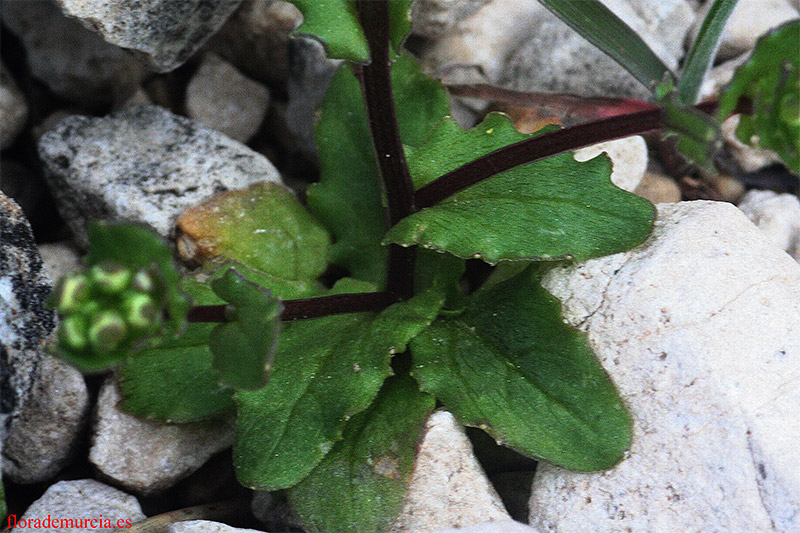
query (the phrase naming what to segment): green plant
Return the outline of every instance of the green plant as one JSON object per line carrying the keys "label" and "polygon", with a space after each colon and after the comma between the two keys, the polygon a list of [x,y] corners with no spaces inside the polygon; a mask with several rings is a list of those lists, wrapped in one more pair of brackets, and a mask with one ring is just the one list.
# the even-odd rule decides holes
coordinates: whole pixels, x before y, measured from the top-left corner
{"label": "green plant", "polygon": [[[283,490],[308,527],[315,531],[383,531],[399,511],[425,419],[439,401],[464,424],[477,426],[524,455],[578,470],[608,469],[622,459],[632,440],[631,416],[583,336],[563,323],[558,302],[539,285],[540,276],[553,265],[621,252],[642,243],[650,233],[655,212],[651,204],[612,185],[607,157],[577,163],[568,150],[669,125],[686,154],[705,164],[718,124],[703,112],[715,109],[715,102],[692,106],[725,19],[736,2],[717,0],[679,79],[635,35],[598,2],[541,1],[610,53],[655,92],[660,107],[642,103],[640,111],[564,129],[551,127],[531,135],[519,134],[504,115],[492,114],[472,130],[463,131],[449,118],[445,88],[425,76],[400,46],[407,29],[409,1],[296,0],[306,19],[299,31],[320,36],[331,56],[352,62],[338,71],[321,106],[317,132],[322,180],[309,188],[306,208],[279,186],[263,185],[226,195],[214,207],[192,214],[215,229],[202,240],[212,243],[204,253],[218,256],[197,273],[181,277],[169,260],[169,249],[141,228],[96,224],[91,231],[87,274],[75,274],[60,284],[52,303],[64,316],[58,348],[75,364],[90,371],[117,366],[123,408],[137,415],[175,423],[236,414],[237,434],[233,458],[241,483],[259,490]],[[789,56],[777,81],[781,91],[779,111],[754,97],[755,109],[789,125],[789,148],[797,146],[797,59]],[[499,266],[478,290],[464,291],[461,283],[468,258]],[[318,281],[330,264],[348,270],[330,289]],[[742,108],[739,96],[730,96],[724,114]],[[236,221],[209,218],[209,213],[234,211]]]}

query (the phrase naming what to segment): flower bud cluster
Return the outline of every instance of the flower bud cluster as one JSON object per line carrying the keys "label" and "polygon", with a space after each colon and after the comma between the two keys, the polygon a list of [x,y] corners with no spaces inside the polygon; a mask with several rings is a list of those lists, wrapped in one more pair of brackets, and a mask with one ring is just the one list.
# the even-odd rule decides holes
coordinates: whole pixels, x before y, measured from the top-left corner
{"label": "flower bud cluster", "polygon": [[60,281],[51,298],[51,305],[62,315],[58,336],[58,348],[67,355],[103,360],[113,354],[129,350],[142,338],[156,334],[163,325],[164,288],[156,271],[152,268],[135,270],[113,262],[102,262],[83,271],[70,273]]}

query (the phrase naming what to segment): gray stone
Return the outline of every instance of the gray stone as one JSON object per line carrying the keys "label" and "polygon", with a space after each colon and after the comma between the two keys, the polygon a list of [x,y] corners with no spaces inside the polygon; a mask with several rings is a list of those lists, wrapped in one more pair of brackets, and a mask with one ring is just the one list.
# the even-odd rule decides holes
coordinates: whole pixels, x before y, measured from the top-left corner
{"label": "gray stone", "polygon": [[54,313],[44,307],[52,289],[51,281],[44,272],[42,262],[34,241],[32,231],[19,206],[0,192],[0,388],[2,392],[0,399],[0,413],[10,413],[7,423],[13,422],[24,406],[35,382],[36,369],[41,359],[47,341],[55,325]]}
{"label": "gray stone", "polygon": [[462,427],[448,411],[437,411],[427,420],[407,495],[401,512],[390,529],[391,533],[431,531],[447,528],[471,526],[494,520],[510,520],[509,516],[472,452],[472,447]]}
{"label": "gray stone", "polygon": [[235,69],[232,65],[213,53],[207,53],[198,69],[186,88],[186,109],[189,117],[227,135],[235,140],[246,142],[257,132],[266,115],[270,98],[268,89],[259,83],[248,78]]}
{"label": "gray stone", "polygon": [[785,251],[797,260],[800,260],[800,202],[797,196],[792,194],[779,194],[772,191],[751,190],[743,196],[738,206],[741,211],[762,231],[767,240],[777,247]]}
{"label": "gray stone", "polygon": [[28,110],[26,99],[4,65],[0,62],[0,150],[4,149],[10,146],[24,126],[27,118]]}
{"label": "gray stone", "polygon": [[50,279],[56,282],[64,275],[81,267],[79,253],[71,242],[62,242],[58,243],[48,243],[39,245],[39,251],[43,262],[44,270]]}
{"label": "gray stone", "polygon": [[232,446],[234,438],[234,428],[226,421],[212,421],[187,424],[164,424],[142,419],[121,411],[117,406],[121,398],[113,378],[106,381],[99,394],[95,419],[93,441],[89,456],[90,460],[104,477],[127,489],[140,494],[153,494],[170,487],[199,468],[214,454]]}
{"label": "gray stone", "polygon": [[73,458],[84,426],[87,419],[90,405],[88,392],[82,375],[78,370],[59,359],[46,355],[38,366],[35,381],[27,402],[9,426],[3,451],[3,475],[18,483],[38,483],[51,478],[68,464]]}
{"label": "gray stone", "polygon": [[245,0],[219,31],[208,43],[207,48],[222,56],[251,78],[264,82],[275,83],[285,82],[288,77],[290,65],[289,52],[290,34],[301,24],[303,19],[299,9],[289,2],[277,0]]}
{"label": "gray stone", "polygon": [[240,4],[241,0],[101,0],[58,0],[64,12],[98,33],[108,42],[120,47],[140,52],[157,72],[168,72],[178,67],[193,55],[224,23]]}
{"label": "gray stone", "polygon": [[733,205],[714,202],[685,202],[659,205],[654,233],[644,244],[634,250],[551,271],[543,280],[544,286],[562,301],[566,321],[587,333],[589,341],[634,416],[634,440],[629,456],[609,472],[574,473],[541,463],[534,478],[530,509],[530,525],[548,531],[757,531],[797,531],[800,527],[800,448],[796,445],[800,437],[800,265],[770,243]]}
{"label": "gray stone", "polygon": [[473,526],[461,528],[447,529],[440,530],[435,533],[536,533],[539,531],[525,524],[511,520],[500,520],[487,522]]}
{"label": "gray stone", "polygon": [[165,533],[262,533],[258,530],[237,528],[222,523],[205,520],[193,520],[169,524],[165,529]]}
{"label": "gray stone", "polygon": [[609,157],[612,163],[611,181],[619,187],[632,193],[642,180],[647,168],[648,158],[647,147],[643,137],[639,135],[610,141],[585,147],[574,152],[575,159],[579,161],[586,161],[604,153]]}
{"label": "gray stone", "polygon": [[329,84],[342,61],[327,59],[323,45],[314,39],[298,37],[290,42],[291,69],[287,87],[289,97],[285,115],[286,126],[291,137],[290,148],[298,151],[311,160],[316,159],[316,143],[314,137],[314,126],[317,107],[324,97]]}
{"label": "gray stone", "polygon": [[1,3],[3,23],[22,40],[32,74],[43,82],[57,95],[90,108],[106,105],[129,96],[145,75],[147,70],[144,65],[126,51],[107,43],[73,19],[67,18],[51,0],[9,1]]}
{"label": "gray stone", "polygon": [[[108,530],[119,527],[125,528],[145,518],[140,506],[135,497],[91,479],[61,481],[49,487],[43,495],[29,507],[22,517],[14,517],[18,526],[11,529],[11,533],[19,533],[34,530],[50,533],[64,533],[76,531]],[[72,519],[73,523],[62,524],[61,519]],[[58,525],[54,527],[53,520],[59,519]],[[22,528],[22,520],[28,526]],[[103,522],[99,522],[101,515]]]}
{"label": "gray stone", "polygon": [[[800,16],[800,8],[790,0],[739,0],[727,23],[722,35],[717,54],[717,60],[725,60],[733,58],[752,49],[760,36],[772,29],[782,24]],[[692,43],[699,31],[702,21],[710,9],[712,3],[706,2],[698,13],[698,19],[691,32]]]}
{"label": "gray stone", "polygon": [[[646,99],[651,92],[624,69],[539,4],[533,23],[528,24],[525,42],[516,51],[512,51],[499,78],[500,85],[519,90],[577,94],[583,96],[608,96]],[[695,19],[695,12],[686,0],[605,0],[605,4],[638,33],[668,67],[675,69],[683,53],[684,38]]]}
{"label": "gray stone", "polygon": [[418,35],[429,38],[436,38],[442,36],[454,27],[460,21],[471,16],[491,0],[418,0],[413,3],[411,12],[412,24],[411,32]]}
{"label": "gray stone", "polygon": [[278,172],[267,159],[243,145],[188,118],[176,116],[157,106],[133,106],[103,118],[73,116],[64,120],[53,130],[41,136],[39,152],[47,170],[47,178],[59,204],[59,209],[81,245],[86,245],[86,224],[93,219],[144,224],[165,237],[171,233],[175,219],[185,209],[217,193],[232,189],[242,188],[259,181],[280,182]]}

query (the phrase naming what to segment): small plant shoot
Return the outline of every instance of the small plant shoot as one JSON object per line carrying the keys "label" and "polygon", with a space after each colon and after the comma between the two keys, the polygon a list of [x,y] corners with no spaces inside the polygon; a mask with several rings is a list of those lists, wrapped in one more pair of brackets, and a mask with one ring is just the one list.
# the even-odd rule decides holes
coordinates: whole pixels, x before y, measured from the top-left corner
{"label": "small plant shoot", "polygon": [[[295,0],[305,19],[298,31],[321,40],[331,58],[344,59],[320,106],[316,128],[321,177],[308,191],[305,204],[281,185],[263,184],[221,195],[186,212],[179,220],[181,253],[191,250],[193,271],[175,265],[171,248],[143,228],[98,223],[92,227],[86,269],[61,279],[50,303],[61,315],[57,351],[88,373],[116,368],[124,409],[139,416],[171,423],[226,417],[235,420],[234,464],[241,484],[256,490],[284,490],[309,531],[386,531],[400,511],[425,421],[438,402],[463,424],[481,428],[499,442],[528,457],[579,471],[607,470],[623,459],[635,436],[631,414],[582,333],[564,324],[559,302],[540,286],[541,275],[554,266],[629,250],[647,240],[655,220],[652,204],[611,184],[611,161],[604,155],[579,163],[570,152],[583,146],[661,128],[676,136],[683,155],[708,167],[719,144],[719,120],[745,110],[739,135],[779,152],[791,169],[798,171],[800,23],[790,24],[761,39],[750,61],[740,69],[719,102],[695,103],[697,93],[735,0],[716,0],[682,75],[671,72],[634,32],[598,2],[542,2],[629,70],[654,93],[652,101],[635,112],[564,128],[551,126],[531,134],[518,133],[507,116],[494,113],[466,132],[449,115],[447,91],[424,73],[402,44],[409,27],[409,0]],[[482,286],[463,289],[466,260],[480,260],[503,271]]]}

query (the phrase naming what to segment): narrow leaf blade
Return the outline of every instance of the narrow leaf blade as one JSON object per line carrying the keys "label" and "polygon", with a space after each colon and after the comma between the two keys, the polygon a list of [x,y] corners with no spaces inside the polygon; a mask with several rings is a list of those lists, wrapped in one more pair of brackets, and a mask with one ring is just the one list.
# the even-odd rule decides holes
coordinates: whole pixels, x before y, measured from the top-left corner
{"label": "narrow leaf blade", "polygon": [[303,481],[288,490],[289,501],[307,528],[314,532],[337,531],[386,531],[401,508],[416,457],[416,447],[422,435],[423,426],[435,403],[433,396],[420,392],[415,381],[409,377],[392,377],[387,379],[373,404],[365,411],[353,417],[345,428],[342,439],[313,471]]}
{"label": "narrow leaf blade", "polygon": [[501,443],[523,454],[574,470],[589,471],[609,468],[622,459],[631,442],[632,424],[630,416],[609,379],[582,335],[561,321],[558,301],[544,290],[530,269],[515,277],[478,292],[462,317],[438,320],[412,341],[411,348],[414,359],[413,373],[424,391],[432,393],[450,409],[462,423],[484,429]]}
{"label": "narrow leaf blade", "polygon": [[565,1],[561,0],[538,0],[543,5],[585,38],[616,61],[627,70],[646,87],[651,90],[666,77],[672,77],[671,71],[643,40],[638,34],[598,0]]}
{"label": "narrow leaf blade", "polygon": [[725,26],[738,1],[739,0],[714,0],[712,5],[702,24],[699,32],[687,56],[678,84],[678,90],[680,102],[685,105],[692,105],[696,103],[700,88],[713,61]]}

